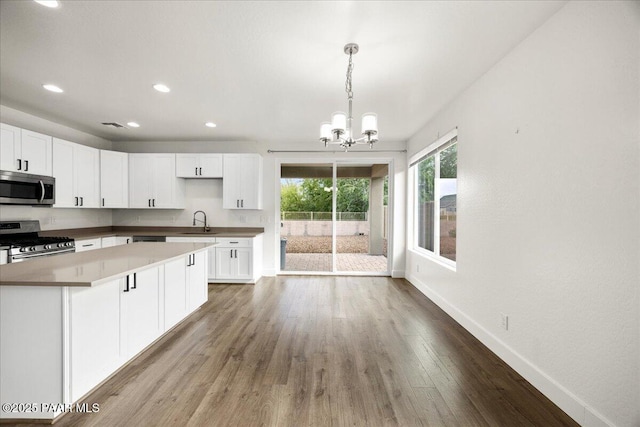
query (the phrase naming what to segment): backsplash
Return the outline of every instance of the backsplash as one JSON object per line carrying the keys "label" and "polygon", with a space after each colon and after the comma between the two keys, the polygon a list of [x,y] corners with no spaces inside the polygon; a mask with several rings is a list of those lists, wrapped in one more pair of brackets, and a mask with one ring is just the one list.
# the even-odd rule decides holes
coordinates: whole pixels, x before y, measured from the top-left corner
{"label": "backsplash", "polygon": [[50,230],[76,228],[99,227],[108,226],[112,225],[112,211],[108,209],[77,209],[23,206],[2,205],[0,208],[0,221],[23,220],[40,220],[40,225],[42,230]]}
{"label": "backsplash", "polygon": [[[257,210],[230,210],[222,208],[222,179],[186,179],[185,210],[171,209],[113,209],[113,226],[192,226],[194,211],[201,210],[206,213],[208,225],[215,227],[263,227],[267,219],[265,211]],[[197,219],[202,219],[200,214]]]}

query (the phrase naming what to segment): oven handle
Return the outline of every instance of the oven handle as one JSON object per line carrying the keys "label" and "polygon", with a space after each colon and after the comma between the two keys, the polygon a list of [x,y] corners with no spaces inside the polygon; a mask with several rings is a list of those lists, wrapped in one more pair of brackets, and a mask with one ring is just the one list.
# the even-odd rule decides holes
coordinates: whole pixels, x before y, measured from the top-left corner
{"label": "oven handle", "polygon": [[45,197],[45,188],[44,184],[42,180],[39,180],[39,181],[41,188],[42,193],[41,194],[40,203],[42,203]]}
{"label": "oven handle", "polygon": [[35,258],[45,256],[50,256],[62,254],[64,253],[75,252],[75,248],[71,248],[60,251],[48,252],[36,254],[25,254],[23,255],[19,254],[13,255],[9,257],[9,263],[20,262],[28,259]]}

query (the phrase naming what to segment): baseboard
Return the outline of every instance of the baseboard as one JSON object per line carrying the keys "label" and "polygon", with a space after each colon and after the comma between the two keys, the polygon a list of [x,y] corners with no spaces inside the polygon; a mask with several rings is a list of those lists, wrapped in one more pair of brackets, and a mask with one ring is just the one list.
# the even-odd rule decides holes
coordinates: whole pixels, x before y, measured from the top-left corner
{"label": "baseboard", "polygon": [[263,276],[272,277],[276,276],[276,270],[272,268],[273,269],[263,269]]}
{"label": "baseboard", "polygon": [[587,427],[612,427],[615,425],[591,408],[584,402],[549,376],[528,360],[514,350],[464,313],[451,304],[432,289],[413,275],[411,273],[406,279],[417,289],[436,304],[464,328],[473,335],[561,409],[582,426]]}

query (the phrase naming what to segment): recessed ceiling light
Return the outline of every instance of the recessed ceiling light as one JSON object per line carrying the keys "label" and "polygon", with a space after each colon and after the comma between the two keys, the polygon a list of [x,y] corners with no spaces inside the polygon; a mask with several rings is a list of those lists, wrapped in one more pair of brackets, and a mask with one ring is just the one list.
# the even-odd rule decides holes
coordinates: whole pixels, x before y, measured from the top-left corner
{"label": "recessed ceiling light", "polygon": [[136,128],[140,127],[140,125],[138,123],[134,122],[128,122],[127,125],[131,127]]}
{"label": "recessed ceiling light", "polygon": [[205,126],[212,128],[215,128],[217,125],[215,123],[211,122],[207,122],[206,121]]}
{"label": "recessed ceiling light", "polygon": [[34,0],[35,2],[47,7],[52,8],[56,8],[59,6],[59,2],[56,0]]}
{"label": "recessed ceiling light", "polygon": [[41,86],[47,90],[52,92],[61,93],[64,91],[59,87],[55,85],[51,84],[44,84]]}
{"label": "recessed ceiling light", "polygon": [[165,93],[170,92],[170,88],[163,84],[159,84],[161,83],[157,84],[154,84],[153,87],[157,91]]}

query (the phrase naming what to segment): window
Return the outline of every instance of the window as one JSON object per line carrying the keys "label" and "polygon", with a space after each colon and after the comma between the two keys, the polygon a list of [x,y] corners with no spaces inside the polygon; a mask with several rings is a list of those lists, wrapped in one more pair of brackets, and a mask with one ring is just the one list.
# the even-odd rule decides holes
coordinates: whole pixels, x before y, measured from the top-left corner
{"label": "window", "polygon": [[455,265],[456,258],[457,218],[457,130],[454,130],[412,158],[411,167],[413,179],[413,225],[414,247],[419,253],[423,251],[451,265]]}

